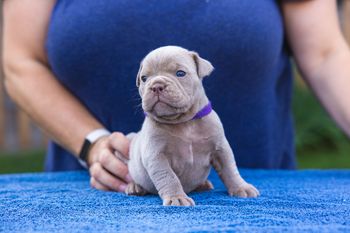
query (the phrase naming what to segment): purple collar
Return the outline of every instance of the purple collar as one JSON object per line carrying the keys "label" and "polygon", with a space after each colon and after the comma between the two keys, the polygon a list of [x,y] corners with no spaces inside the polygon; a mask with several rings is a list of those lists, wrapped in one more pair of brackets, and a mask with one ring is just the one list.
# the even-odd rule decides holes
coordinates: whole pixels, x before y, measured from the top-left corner
{"label": "purple collar", "polygon": [[212,106],[210,100],[209,103],[205,106],[199,111],[196,114],[192,119],[193,120],[202,118],[206,116],[211,113],[212,109]]}
{"label": "purple collar", "polygon": [[[191,120],[199,119],[204,117],[211,113],[212,109],[212,105],[210,101],[208,101],[210,102],[199,111],[196,114]],[[147,113],[145,112],[144,113],[144,114],[147,118]]]}

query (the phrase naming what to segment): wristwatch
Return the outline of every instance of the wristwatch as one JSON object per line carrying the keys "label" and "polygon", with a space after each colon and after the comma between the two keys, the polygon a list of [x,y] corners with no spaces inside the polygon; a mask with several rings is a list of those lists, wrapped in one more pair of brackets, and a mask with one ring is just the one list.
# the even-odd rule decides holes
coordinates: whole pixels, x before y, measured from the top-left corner
{"label": "wristwatch", "polygon": [[94,130],[91,132],[86,136],[80,152],[78,158],[79,163],[85,168],[88,169],[87,159],[88,153],[92,144],[102,137],[107,136],[109,136],[111,133],[107,130],[103,128]]}

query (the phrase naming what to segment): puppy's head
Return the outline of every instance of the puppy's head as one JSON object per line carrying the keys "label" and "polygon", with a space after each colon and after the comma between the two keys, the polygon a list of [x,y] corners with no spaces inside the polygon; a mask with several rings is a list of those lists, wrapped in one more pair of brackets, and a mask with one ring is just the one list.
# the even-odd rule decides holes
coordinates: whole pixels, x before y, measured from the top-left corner
{"label": "puppy's head", "polygon": [[136,82],[142,101],[142,108],[149,116],[160,122],[167,123],[178,123],[190,119],[199,109],[198,102],[206,96],[201,82],[204,77],[209,75],[213,71],[213,67],[210,62],[200,57],[196,52],[190,51],[180,47],[174,46],[161,47],[151,52],[145,57],[141,63]]}

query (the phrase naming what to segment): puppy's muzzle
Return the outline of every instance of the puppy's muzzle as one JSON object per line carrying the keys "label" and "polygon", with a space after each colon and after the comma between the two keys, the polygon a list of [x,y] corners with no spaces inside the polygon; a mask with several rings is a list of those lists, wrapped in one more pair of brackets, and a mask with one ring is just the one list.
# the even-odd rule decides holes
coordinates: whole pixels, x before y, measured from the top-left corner
{"label": "puppy's muzzle", "polygon": [[158,95],[158,96],[162,94],[166,87],[166,85],[162,83],[157,82],[153,84],[150,88],[154,95]]}

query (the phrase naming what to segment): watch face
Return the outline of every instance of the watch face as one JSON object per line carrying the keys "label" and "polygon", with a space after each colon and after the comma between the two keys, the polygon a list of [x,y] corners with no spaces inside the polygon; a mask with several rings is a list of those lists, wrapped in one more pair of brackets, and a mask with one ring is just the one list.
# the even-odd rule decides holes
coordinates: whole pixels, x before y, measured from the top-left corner
{"label": "watch face", "polygon": [[85,139],[81,151],[79,155],[79,158],[85,162],[87,161],[88,152],[91,145],[91,142],[87,139]]}

